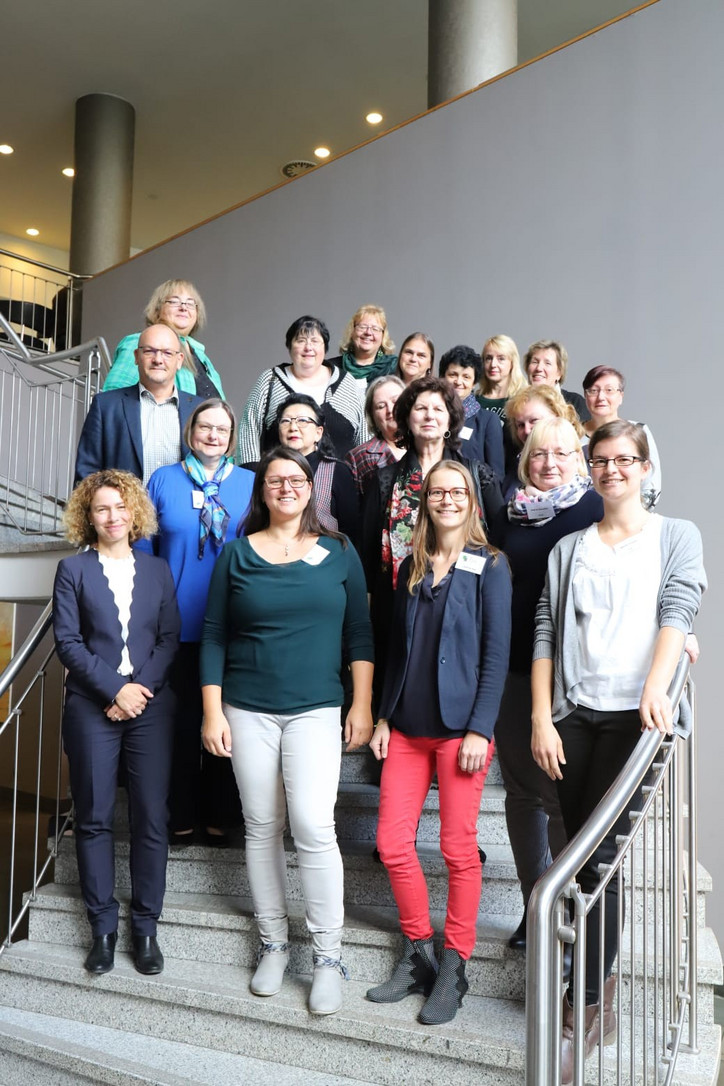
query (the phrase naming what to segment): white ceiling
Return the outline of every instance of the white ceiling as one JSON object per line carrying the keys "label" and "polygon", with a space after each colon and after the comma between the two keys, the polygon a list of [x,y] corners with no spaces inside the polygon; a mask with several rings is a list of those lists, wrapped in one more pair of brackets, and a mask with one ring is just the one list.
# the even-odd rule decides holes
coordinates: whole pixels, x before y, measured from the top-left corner
{"label": "white ceiling", "polygon": [[[373,108],[385,114],[380,132],[426,109],[427,0],[63,0],[4,0],[2,7],[2,58],[0,70],[0,142],[14,146],[15,154],[0,157],[0,232],[24,239],[28,225],[41,231],[37,242],[63,250],[69,248],[71,184],[60,172],[73,161],[74,99],[87,93],[102,92],[122,96],[136,108],[132,248],[143,249],[280,181],[280,167],[289,160],[310,157],[321,142],[338,154],[374,134],[363,118]],[[518,0],[520,61],[527,60],[632,8],[632,0]]]}

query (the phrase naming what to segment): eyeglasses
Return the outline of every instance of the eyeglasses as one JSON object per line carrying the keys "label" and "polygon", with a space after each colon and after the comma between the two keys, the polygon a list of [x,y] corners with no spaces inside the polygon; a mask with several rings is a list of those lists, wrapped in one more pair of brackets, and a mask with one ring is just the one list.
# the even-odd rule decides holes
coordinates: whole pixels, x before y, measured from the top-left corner
{"label": "eyeglasses", "polygon": [[292,424],[296,424],[299,427],[306,427],[312,425],[318,426],[322,425],[313,418],[305,416],[297,416],[299,417],[285,418],[281,419],[278,424],[280,428],[289,428]]}
{"label": "eyeglasses", "polygon": [[143,346],[140,350],[144,358],[150,359],[158,355],[162,357],[165,361],[169,361],[182,352],[159,348],[147,347]]}
{"label": "eyeglasses", "polygon": [[565,463],[571,455],[575,454],[576,450],[567,451],[559,450],[548,450],[538,449],[531,452],[528,460],[534,463],[543,463],[552,458],[556,463]]}
{"label": "eyeglasses", "polygon": [[584,396],[593,398],[601,394],[603,394],[608,397],[623,391],[620,387],[606,387],[604,388],[593,387],[584,390]]}
{"label": "eyeglasses", "polygon": [[298,476],[291,476],[279,477],[275,476],[266,478],[264,481],[267,487],[271,490],[280,490],[285,484],[289,484],[294,490],[302,490],[306,484],[310,483],[310,479],[303,475]]}
{"label": "eyeglasses", "polygon": [[592,470],[604,470],[609,463],[613,463],[617,468],[629,468],[636,462],[645,462],[646,458],[640,456],[626,455],[619,455],[619,456],[607,458],[601,457],[593,457],[588,459],[588,464]]}
{"label": "eyeglasses", "polygon": [[466,502],[469,492],[467,488],[459,487],[449,489],[437,488],[431,488],[427,493],[428,501],[433,504],[442,502],[446,494],[449,495],[455,504],[462,504]]}
{"label": "eyeglasses", "polygon": [[229,437],[231,430],[230,426],[209,424],[204,422],[197,422],[194,428],[203,434],[210,435],[215,432],[221,437]]}
{"label": "eyeglasses", "polygon": [[174,308],[186,308],[190,310],[195,310],[197,307],[197,303],[193,298],[183,299],[174,296],[166,299],[164,304],[168,305]]}
{"label": "eyeglasses", "polygon": [[364,323],[360,324],[356,324],[355,329],[363,333],[381,334],[383,332],[383,328],[378,325]]}

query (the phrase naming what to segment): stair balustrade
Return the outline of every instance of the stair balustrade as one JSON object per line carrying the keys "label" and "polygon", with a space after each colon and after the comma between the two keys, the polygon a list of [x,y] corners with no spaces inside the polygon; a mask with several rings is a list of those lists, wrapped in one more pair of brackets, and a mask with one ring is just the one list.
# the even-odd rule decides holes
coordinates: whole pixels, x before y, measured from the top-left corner
{"label": "stair balustrade", "polygon": [[60,535],[62,509],[72,489],[76,449],[81,427],[93,395],[99,390],[102,378],[110,367],[111,361],[105,341],[99,337],[70,349],[46,355],[33,354],[25,345],[6,319],[0,313],[0,330],[8,344],[0,344],[0,446],[3,450],[3,466],[0,470],[0,510],[6,523],[29,535]]}
{"label": "stair balustrade", "polygon": [[[71,817],[70,813],[60,814],[61,802],[61,744],[60,740],[61,708],[60,699],[48,695],[47,682],[51,666],[58,666],[53,643],[48,649],[43,642],[52,625],[52,604],[48,604],[21,646],[0,676],[0,699],[6,694],[28,668],[33,668],[31,677],[19,696],[13,699],[8,716],[0,725],[0,741],[5,755],[12,759],[13,781],[10,799],[10,833],[7,872],[3,871],[3,883],[7,878],[7,929],[0,946],[0,956],[9,947],[36,896],[37,890],[52,875],[51,866],[57,854],[59,841]],[[22,765],[25,780],[33,780],[35,786],[32,876],[30,888],[21,902],[17,891],[28,891],[27,884],[17,887],[19,786],[21,756],[27,757],[30,750],[35,765]],[[57,766],[51,767],[56,782],[54,802],[55,816],[53,837],[43,830],[40,820],[48,818],[48,803],[41,802],[42,782],[48,775],[44,762],[49,749],[56,753]]]}
{"label": "stair balustrade", "polygon": [[[78,342],[81,322],[82,285],[90,276],[79,275],[43,262],[0,248],[0,314],[10,323],[25,346],[47,354],[66,350]],[[0,328],[0,341],[6,338],[6,333]]]}
{"label": "stair balustrade", "polygon": [[[564,944],[573,944],[574,1084],[616,1082],[675,1084],[678,1054],[698,1052],[697,951],[698,928],[697,899],[698,888],[695,747],[695,694],[685,653],[668,692],[674,706],[687,697],[693,718],[690,733],[666,737],[656,730],[645,731],[625,767],[586,823],[535,886],[529,905],[527,940],[526,1011],[526,1086],[549,1086],[560,1081]],[[613,974],[617,978],[618,1028],[615,1047],[603,1048],[603,1015],[596,1028],[597,1054],[586,1063],[584,1045],[587,921],[594,904],[600,902],[600,945],[602,949],[607,885],[618,880],[618,955]],[[636,810],[629,810],[630,832],[617,838],[618,850],[613,864],[600,866],[600,883],[590,895],[582,893],[575,876],[635,797],[641,796]],[[599,961],[599,991],[603,992],[603,958]]]}

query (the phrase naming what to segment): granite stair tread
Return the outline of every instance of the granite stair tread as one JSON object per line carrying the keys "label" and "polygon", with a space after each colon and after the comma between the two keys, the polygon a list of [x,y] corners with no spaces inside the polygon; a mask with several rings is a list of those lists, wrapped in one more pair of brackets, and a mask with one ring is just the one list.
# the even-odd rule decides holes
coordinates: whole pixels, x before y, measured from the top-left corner
{"label": "granite stair tread", "polygon": [[[215,1036],[220,1048],[258,1043],[253,1031],[241,1031],[242,1020],[260,1026],[302,1030],[311,1062],[327,1048],[331,1038],[369,1046],[377,1060],[383,1049],[445,1058],[480,1068],[498,1068],[522,1074],[525,1022],[522,1002],[468,995],[454,1022],[430,1028],[415,1021],[424,997],[413,996],[396,1005],[375,1005],[364,998],[370,982],[350,981],[345,984],[345,1003],[340,1013],[320,1019],[308,1014],[309,976],[288,975],[281,993],[269,1000],[253,997],[248,990],[252,969],[168,958],[162,975],[149,978],[136,973],[129,955],[118,952],[114,971],[99,977],[90,976],[83,968],[85,949],[51,944],[35,944],[24,941],[13,945],[0,958],[0,1004],[4,1000],[6,984],[13,994],[13,1003],[33,1009],[34,998],[41,998],[46,1011],[62,1006],[91,1024],[106,1024],[111,1007],[117,1015],[129,1014],[127,1029],[151,1032],[157,1037],[190,1030],[201,1043]],[[240,1028],[219,1030],[212,1023],[216,1014]],[[395,1073],[378,1080],[383,1083],[400,1081]],[[357,1072],[363,1080],[366,1072],[361,1066]]]}
{"label": "granite stair tread", "polygon": [[[124,1020],[128,1030],[172,1041],[193,1037],[199,1044],[258,1058],[265,1034],[278,1039],[282,1029],[286,1044],[272,1051],[289,1065],[327,1072],[391,1086],[401,1080],[458,1084],[470,1082],[511,1084],[522,1081],[524,1070],[525,1018],[522,1002],[468,995],[454,1022],[429,1028],[415,1021],[424,997],[414,995],[398,1004],[376,1005],[365,1000],[367,982],[346,982],[344,1007],[338,1014],[320,1019],[310,1016],[306,1007],[310,977],[289,975],[279,996],[258,1000],[247,991],[251,970],[233,966],[166,959],[166,968],[159,977],[147,978],[136,973],[129,956],[119,952],[113,973],[91,978],[83,968],[83,949],[21,942],[8,949],[0,960],[0,1003],[4,996],[4,982],[12,976],[15,1004],[36,1012],[35,1001],[41,998],[46,1012],[66,1008],[91,1026]],[[699,1032],[703,1058],[680,1057],[676,1084],[712,1083],[718,1057],[720,1032],[718,1026],[703,1026]],[[430,1067],[424,1078],[409,1076]]]}
{"label": "granite stair tread", "polygon": [[[301,1069],[261,1059],[207,1049],[191,1044],[152,1038],[143,1034],[0,1006],[0,1069],[3,1086],[29,1086],[28,1063],[10,1062],[6,1070],[3,1063],[8,1054],[47,1065],[49,1077],[67,1071],[77,1080],[86,1079],[90,1082],[123,1086],[139,1083],[151,1083],[155,1086],[238,1086],[242,1083],[252,1083],[256,1086],[299,1086]],[[304,1086],[348,1086],[369,1081],[305,1069]],[[55,1082],[55,1077],[43,1078],[39,1067],[31,1079],[33,1084]]]}

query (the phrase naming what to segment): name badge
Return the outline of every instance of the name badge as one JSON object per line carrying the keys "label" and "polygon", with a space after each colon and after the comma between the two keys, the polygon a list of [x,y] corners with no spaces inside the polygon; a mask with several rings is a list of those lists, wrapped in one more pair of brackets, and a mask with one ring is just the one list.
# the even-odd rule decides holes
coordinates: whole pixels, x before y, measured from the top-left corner
{"label": "name badge", "polygon": [[199,509],[203,508],[204,502],[204,495],[202,491],[194,489],[192,492],[192,508]]}
{"label": "name badge", "polygon": [[469,440],[473,433],[472,427],[468,426],[463,426],[460,431],[460,436],[461,440]]}
{"label": "name badge", "polygon": [[329,553],[326,549],[317,543],[311,549],[302,559],[303,562],[313,566],[317,566],[328,557]]}
{"label": "name badge", "polygon": [[462,552],[455,564],[455,568],[467,571],[476,575],[481,575],[487,559],[481,555]]}
{"label": "name badge", "polygon": [[527,519],[531,521],[551,518],[556,514],[552,503],[546,499],[539,502],[532,503],[526,507]]}

